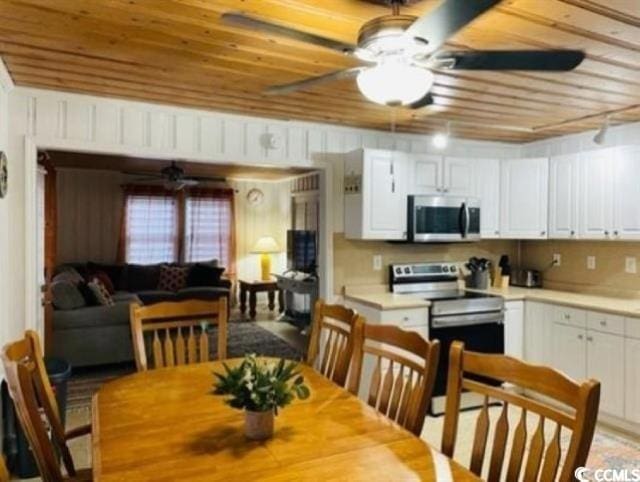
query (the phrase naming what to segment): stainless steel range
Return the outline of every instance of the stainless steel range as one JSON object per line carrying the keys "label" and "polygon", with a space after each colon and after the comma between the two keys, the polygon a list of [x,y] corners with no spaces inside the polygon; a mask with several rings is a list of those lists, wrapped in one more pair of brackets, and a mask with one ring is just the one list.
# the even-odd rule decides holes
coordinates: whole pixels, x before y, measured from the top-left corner
{"label": "stainless steel range", "polygon": [[[438,262],[434,263],[400,264],[390,266],[389,282],[392,293],[420,296],[431,302],[429,313],[429,338],[441,340],[440,357],[434,390],[434,397],[443,396],[446,390],[446,379],[450,345],[455,340],[463,341],[467,350],[489,353],[504,353],[504,302],[501,297],[480,293],[466,291],[459,288],[458,282],[459,274],[457,266],[450,262]],[[437,411],[432,408],[432,414]]]}

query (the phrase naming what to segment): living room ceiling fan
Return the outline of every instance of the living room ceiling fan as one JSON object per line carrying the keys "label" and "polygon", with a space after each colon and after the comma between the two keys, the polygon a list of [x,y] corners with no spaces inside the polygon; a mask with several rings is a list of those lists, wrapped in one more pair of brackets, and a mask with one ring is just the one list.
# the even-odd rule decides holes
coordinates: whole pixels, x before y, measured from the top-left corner
{"label": "living room ceiling fan", "polygon": [[172,161],[170,165],[162,169],[156,174],[145,172],[122,172],[128,175],[141,176],[133,180],[135,182],[154,182],[162,181],[165,188],[169,190],[178,191],[188,187],[196,186],[204,182],[226,182],[226,179],[221,177],[197,176],[187,176],[183,168],[178,165],[176,161]]}
{"label": "living room ceiling fan", "polygon": [[417,109],[432,104],[433,100],[430,90],[434,81],[433,69],[498,71],[503,70],[562,71],[572,70],[580,64],[586,55],[581,50],[517,50],[459,51],[441,50],[447,39],[478,17],[500,3],[503,0],[444,0],[434,9],[422,17],[400,14],[400,7],[420,0],[366,0],[373,3],[390,5],[392,14],[378,17],[364,24],[359,31],[356,46],[302,31],[236,12],[223,13],[222,20],[227,24],[281,36],[323,47],[355,57],[365,65],[344,69],[286,84],[269,87],[264,93],[275,95],[289,94],[316,85],[342,79],[356,78],[358,88],[367,99],[379,104]]}

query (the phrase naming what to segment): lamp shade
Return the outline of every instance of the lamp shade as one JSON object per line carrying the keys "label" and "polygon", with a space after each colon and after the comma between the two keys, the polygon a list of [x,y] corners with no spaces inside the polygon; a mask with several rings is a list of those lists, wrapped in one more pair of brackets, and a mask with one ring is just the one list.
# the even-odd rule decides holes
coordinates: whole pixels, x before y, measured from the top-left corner
{"label": "lamp shade", "polygon": [[280,248],[274,238],[270,236],[266,236],[260,238],[253,247],[251,251],[253,253],[260,254],[271,253],[275,253],[280,252]]}
{"label": "lamp shade", "polygon": [[434,81],[434,76],[429,70],[398,62],[385,62],[361,71],[357,78],[358,87],[362,94],[370,100],[379,104],[388,105],[408,105],[424,97],[429,91]]}

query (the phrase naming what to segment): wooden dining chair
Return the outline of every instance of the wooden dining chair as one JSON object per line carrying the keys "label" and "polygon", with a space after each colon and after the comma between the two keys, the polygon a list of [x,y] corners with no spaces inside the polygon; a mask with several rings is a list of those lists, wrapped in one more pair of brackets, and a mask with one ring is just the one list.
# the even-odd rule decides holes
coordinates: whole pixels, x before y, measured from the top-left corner
{"label": "wooden dining chair", "polygon": [[349,383],[349,389],[354,395],[358,395],[363,376],[363,368],[368,358],[372,359],[372,372],[370,377],[367,401],[369,405],[418,436],[420,435],[431,398],[436,375],[440,344],[438,340],[427,341],[416,332],[404,330],[394,325],[384,325],[368,324],[364,318],[359,316],[354,329],[354,347],[352,367]]}
{"label": "wooden dining chair", "polygon": [[[485,399],[476,422],[469,470],[482,477],[490,425],[489,404],[495,400],[503,403],[495,424],[488,468],[483,478],[490,482],[500,480],[515,481],[520,480],[523,471],[525,481],[573,481],[575,469],[585,465],[594,433],[600,397],[600,382],[589,380],[579,383],[550,367],[533,365],[505,355],[487,354],[465,351],[463,342],[454,342],[450,349],[446,407],[442,445],[442,452],[453,459],[460,412],[460,397],[463,390],[480,394]],[[565,406],[568,410],[490,383],[486,383],[488,379],[509,384],[546,397]],[[509,410],[511,406],[520,408],[511,412],[517,418],[506,469],[506,479],[503,475],[509,427]],[[561,460],[563,450],[561,446],[562,434],[565,430],[571,433],[563,464]],[[528,413],[533,414],[535,429],[529,438],[527,430]],[[552,428],[551,437],[544,437],[549,424]],[[528,453],[525,458],[525,449],[528,445]],[[558,479],[558,469],[563,465]]]}
{"label": "wooden dining chair", "polygon": [[137,371],[144,371],[149,368],[147,348],[153,353],[153,368],[157,368],[210,361],[208,329],[209,325],[218,325],[217,348],[217,356],[221,361],[227,357],[227,335],[228,313],[226,296],[215,301],[193,300],[177,302],[165,302],[144,306],[132,304],[130,308],[130,318]]}
{"label": "wooden dining chair", "polygon": [[352,332],[357,315],[355,311],[340,305],[326,304],[323,299],[318,299],[315,304],[314,311],[314,316],[307,354],[307,364],[313,367],[323,375],[341,386],[345,385],[351,359],[353,343]]}
{"label": "wooden dining chair", "polygon": [[[10,395],[14,402],[19,420],[29,442],[42,478],[46,482],[75,481],[92,481],[91,469],[76,470],[66,442],[70,439],[90,433],[90,426],[86,425],[66,432],[62,424],[57,402],[46,372],[38,335],[32,331],[27,331],[24,339],[6,345],[1,354]],[[68,476],[63,476],[58,460],[57,451],[61,457]]]}
{"label": "wooden dining chair", "polygon": [[10,475],[8,470],[6,464],[5,460],[3,456],[0,456],[0,482],[9,482],[10,480]]}

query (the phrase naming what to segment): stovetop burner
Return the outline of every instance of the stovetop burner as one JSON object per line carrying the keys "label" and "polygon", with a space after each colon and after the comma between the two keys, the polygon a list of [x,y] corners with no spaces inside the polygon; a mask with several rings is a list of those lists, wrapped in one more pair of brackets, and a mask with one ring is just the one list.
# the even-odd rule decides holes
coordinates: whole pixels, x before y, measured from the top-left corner
{"label": "stovetop burner", "polygon": [[478,299],[491,298],[495,298],[498,296],[484,293],[472,292],[461,290],[448,290],[444,291],[433,291],[413,293],[414,297],[416,295],[423,297],[424,299],[432,301],[441,300]]}

